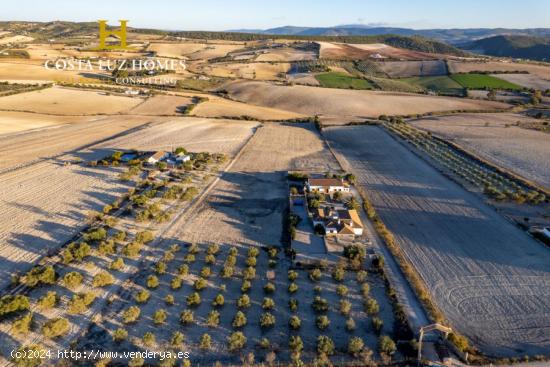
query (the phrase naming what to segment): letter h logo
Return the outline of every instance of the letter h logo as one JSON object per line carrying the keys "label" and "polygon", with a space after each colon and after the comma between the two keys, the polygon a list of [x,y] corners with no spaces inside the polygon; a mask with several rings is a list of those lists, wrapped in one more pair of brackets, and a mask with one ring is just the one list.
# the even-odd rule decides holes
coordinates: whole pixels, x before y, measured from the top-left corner
{"label": "letter h logo", "polygon": [[[120,29],[107,31],[107,20],[98,20],[99,24],[99,45],[98,49],[127,49],[126,38],[126,27],[128,20],[119,20],[120,24]],[[119,41],[119,45],[107,45],[106,41],[109,36],[114,36],[118,37]]]}

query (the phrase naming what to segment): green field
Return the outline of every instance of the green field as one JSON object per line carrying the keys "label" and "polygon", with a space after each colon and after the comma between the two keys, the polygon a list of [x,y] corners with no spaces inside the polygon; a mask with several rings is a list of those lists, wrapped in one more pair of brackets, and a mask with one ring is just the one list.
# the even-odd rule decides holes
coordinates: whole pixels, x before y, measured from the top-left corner
{"label": "green field", "polygon": [[319,82],[322,87],[330,88],[351,89],[373,89],[372,85],[366,80],[354,77],[343,73],[337,72],[328,72],[326,73],[322,73],[315,76]]}
{"label": "green field", "polygon": [[452,79],[461,85],[466,88],[473,89],[512,89],[517,90],[524,89],[520,86],[509,82],[489,75],[481,74],[455,74],[451,75]]}
{"label": "green field", "polygon": [[433,91],[441,94],[462,96],[464,93],[464,88],[458,83],[454,80],[447,76],[428,76],[424,77],[412,77],[400,79],[402,81],[422,88],[425,90]]}

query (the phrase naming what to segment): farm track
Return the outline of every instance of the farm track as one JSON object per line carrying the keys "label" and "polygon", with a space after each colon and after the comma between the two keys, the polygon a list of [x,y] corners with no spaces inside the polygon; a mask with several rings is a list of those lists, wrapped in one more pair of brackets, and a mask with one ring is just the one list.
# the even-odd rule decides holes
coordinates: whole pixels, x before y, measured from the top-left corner
{"label": "farm track", "polygon": [[325,129],[326,134],[334,149],[344,156],[357,176],[359,185],[366,190],[378,213],[428,287],[435,301],[455,328],[467,336],[484,352],[491,356],[516,356],[526,354],[547,354],[550,346],[546,337],[550,331],[550,273],[547,265],[550,260],[550,251],[519,230],[477,198],[446,178],[400,144],[379,127],[361,126]]}

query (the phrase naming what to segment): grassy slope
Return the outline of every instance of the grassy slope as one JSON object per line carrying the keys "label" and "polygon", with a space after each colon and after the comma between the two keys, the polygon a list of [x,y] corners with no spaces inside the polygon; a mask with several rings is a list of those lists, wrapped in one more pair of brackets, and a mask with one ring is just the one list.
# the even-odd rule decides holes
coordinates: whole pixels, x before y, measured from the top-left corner
{"label": "grassy slope", "polygon": [[459,84],[466,88],[475,89],[515,89],[519,90],[523,88],[516,84],[500,79],[494,77],[489,75],[479,74],[454,74],[450,77]]}
{"label": "grassy slope", "polygon": [[373,89],[370,83],[366,80],[358,78],[338,72],[326,72],[328,73],[317,74],[316,77],[322,87],[330,88],[351,89]]}
{"label": "grassy slope", "polygon": [[448,76],[428,76],[426,77],[412,77],[400,79],[405,82],[414,85],[422,87],[423,89],[435,91],[439,93],[457,95],[463,95],[463,87],[457,82]]}

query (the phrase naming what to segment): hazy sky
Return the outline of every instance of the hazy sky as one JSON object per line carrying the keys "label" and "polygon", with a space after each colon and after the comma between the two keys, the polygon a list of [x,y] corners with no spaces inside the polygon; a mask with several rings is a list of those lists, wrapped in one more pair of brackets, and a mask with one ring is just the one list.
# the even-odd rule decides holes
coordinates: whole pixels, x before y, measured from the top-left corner
{"label": "hazy sky", "polygon": [[550,0],[355,0],[273,0],[269,1],[257,0],[244,0],[238,1],[224,0],[95,0],[83,1],[75,0],[14,0],[2,2],[0,6],[0,20],[21,20],[44,21],[58,20],[83,21],[129,19],[129,26],[177,30],[223,30],[243,28],[256,28],[263,29],[287,25],[324,27],[345,24],[364,24],[418,28],[447,28],[498,27],[523,28],[550,27]]}

